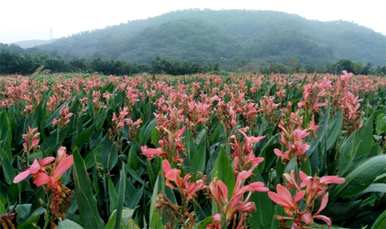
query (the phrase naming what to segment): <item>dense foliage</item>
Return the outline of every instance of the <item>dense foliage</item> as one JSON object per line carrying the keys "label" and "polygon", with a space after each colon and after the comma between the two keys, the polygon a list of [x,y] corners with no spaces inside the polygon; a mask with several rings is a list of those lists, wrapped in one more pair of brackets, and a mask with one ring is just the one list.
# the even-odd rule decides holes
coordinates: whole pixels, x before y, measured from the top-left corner
{"label": "dense foliage", "polygon": [[96,72],[108,75],[110,74],[119,75],[129,75],[142,72],[159,73],[163,73],[177,75],[199,73],[214,71],[218,71],[218,65],[213,65],[195,64],[190,62],[162,59],[158,57],[153,60],[150,64],[143,65],[133,64],[118,60],[107,60],[99,58],[93,59],[77,59],[79,58],[66,59],[59,56],[52,56],[39,52],[34,52],[26,51],[14,45],[0,45],[0,74],[31,74],[37,71],[46,70],[53,72],[73,72],[92,73]]}
{"label": "dense foliage", "polygon": [[375,229],[386,227],[386,154],[386,78],[371,76],[355,76],[345,73],[341,76],[323,75],[275,75],[265,76],[248,74],[225,77],[216,75],[135,77],[51,77],[36,75],[32,78],[11,76],[0,78],[0,225],[21,228],[169,228],[324,228],[324,224],[350,228],[371,227]]}
{"label": "dense foliage", "polygon": [[[66,72],[101,73],[107,75],[111,74],[116,75],[129,75],[146,72],[157,74],[164,73],[174,75],[192,74],[196,73],[217,72],[225,69],[216,64],[199,64],[191,62],[155,57],[151,63],[147,64],[133,64],[118,60],[109,60],[98,58],[94,59],[64,58],[59,56],[51,55],[51,56],[41,52],[26,51],[14,45],[0,45],[0,74],[31,74],[37,71],[46,70],[53,72]],[[312,73],[316,72],[321,73],[332,73],[336,74],[345,70],[358,74],[369,75],[386,75],[386,66],[375,66],[369,63],[365,65],[349,60],[340,60],[333,64],[328,64],[316,66],[303,65],[297,62],[286,64],[280,63],[267,65],[259,68],[259,71],[266,74],[273,73],[294,73],[305,72]]]}
{"label": "dense foliage", "polygon": [[299,63],[313,68],[328,63],[332,64],[340,59],[349,59],[355,62],[370,63],[377,65],[384,65],[386,58],[386,37],[362,26],[343,21],[323,22],[308,20],[298,16],[279,12],[230,10],[217,11],[205,10],[188,10],[174,12],[143,20],[138,20],[94,31],[81,33],[67,38],[59,39],[49,44],[37,47],[38,49],[69,57],[117,59],[140,64],[150,63],[157,56],[168,59],[181,60],[201,64],[219,64],[222,68],[235,70],[236,69],[256,70],[269,64],[282,64],[289,65]]}

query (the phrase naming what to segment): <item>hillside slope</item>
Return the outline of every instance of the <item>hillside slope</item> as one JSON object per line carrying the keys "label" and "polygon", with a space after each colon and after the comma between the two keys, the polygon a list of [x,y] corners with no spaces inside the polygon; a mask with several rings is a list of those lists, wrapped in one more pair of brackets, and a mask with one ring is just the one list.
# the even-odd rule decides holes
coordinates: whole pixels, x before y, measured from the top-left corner
{"label": "hillside slope", "polygon": [[47,45],[38,46],[37,49],[69,57],[79,57],[83,58],[96,57],[124,60],[137,63],[148,63],[158,56],[166,58],[190,61],[200,63],[218,63],[223,66],[239,67],[252,64],[269,63],[280,63],[299,62],[305,64],[320,64],[331,63],[339,59],[346,58],[366,63],[381,64],[386,64],[386,37],[365,27],[344,21],[324,22],[308,20],[296,15],[269,11],[254,11],[232,10],[217,11],[207,10],[187,10],[174,12],[143,20],[138,20],[98,30],[80,33],[66,38],[59,39]]}

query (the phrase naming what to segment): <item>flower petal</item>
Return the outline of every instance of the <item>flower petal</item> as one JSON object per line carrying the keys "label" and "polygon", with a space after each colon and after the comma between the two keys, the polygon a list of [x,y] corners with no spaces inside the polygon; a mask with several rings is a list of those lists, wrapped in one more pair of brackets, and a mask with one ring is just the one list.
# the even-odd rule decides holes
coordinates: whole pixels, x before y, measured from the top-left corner
{"label": "flower petal", "polygon": [[51,163],[55,160],[55,157],[49,156],[50,157],[46,157],[40,160],[39,159],[39,163],[42,167],[43,166],[47,165]]}
{"label": "flower petal", "polygon": [[329,196],[329,195],[327,192],[322,198],[319,209],[318,210],[316,214],[318,214],[326,208],[328,202]]}
{"label": "flower petal", "polygon": [[312,218],[320,220],[326,223],[329,227],[330,228],[332,224],[332,222],[330,218],[326,216],[322,215],[316,215]]}
{"label": "flower petal", "polygon": [[55,179],[59,179],[73,164],[73,156],[71,155],[69,156],[67,156],[61,160],[59,162],[55,168],[53,172],[52,177]]}
{"label": "flower petal", "polygon": [[341,177],[337,176],[324,176],[320,178],[320,182],[324,184],[341,184],[345,182],[345,179]]}
{"label": "flower petal", "polygon": [[30,175],[31,175],[31,173],[29,169],[26,170],[20,173],[16,176],[14,177],[13,182],[14,183],[18,183],[24,180]]}
{"label": "flower petal", "polygon": [[35,177],[34,175],[33,183],[38,187],[46,184],[50,181],[50,177],[44,172],[42,172],[38,173]]}
{"label": "flower petal", "polygon": [[39,162],[37,162],[39,161],[35,159],[29,169],[31,174],[34,174],[38,173],[41,168],[41,166]]}

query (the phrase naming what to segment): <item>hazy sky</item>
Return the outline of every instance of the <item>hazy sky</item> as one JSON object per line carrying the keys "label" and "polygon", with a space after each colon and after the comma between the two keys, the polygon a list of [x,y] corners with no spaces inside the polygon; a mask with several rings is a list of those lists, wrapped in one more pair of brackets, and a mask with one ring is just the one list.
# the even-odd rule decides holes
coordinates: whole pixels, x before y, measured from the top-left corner
{"label": "hazy sky", "polygon": [[196,8],[203,9],[240,9],[273,10],[298,14],[309,19],[315,19],[324,21],[341,19],[357,23],[371,28],[386,35],[386,3],[381,0],[266,0],[162,0],[141,0],[137,1],[131,0],[0,0],[0,42],[10,42],[33,39],[49,39],[51,27],[54,38],[70,35],[82,31],[95,29],[126,22],[130,20],[147,18],[175,10]]}

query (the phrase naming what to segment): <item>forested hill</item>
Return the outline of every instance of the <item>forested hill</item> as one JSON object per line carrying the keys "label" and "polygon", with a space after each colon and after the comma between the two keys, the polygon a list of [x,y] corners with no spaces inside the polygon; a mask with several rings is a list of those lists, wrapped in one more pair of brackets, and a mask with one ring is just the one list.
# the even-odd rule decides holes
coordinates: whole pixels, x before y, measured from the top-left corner
{"label": "forested hill", "polygon": [[59,39],[50,44],[39,46],[37,49],[69,57],[118,59],[128,61],[132,63],[149,63],[157,57],[201,63],[218,63],[222,66],[239,67],[267,63],[297,63],[314,65],[331,63],[340,59],[348,59],[365,63],[369,62],[377,65],[386,63],[386,37],[368,28],[344,21],[324,22],[308,20],[296,15],[269,11],[255,11],[233,10],[216,11],[208,10],[187,10],[174,12],[143,20],[138,20],[98,30],[80,33],[66,38]]}

